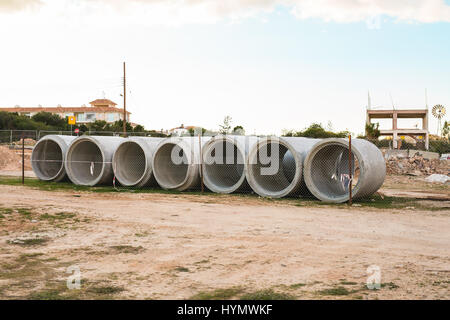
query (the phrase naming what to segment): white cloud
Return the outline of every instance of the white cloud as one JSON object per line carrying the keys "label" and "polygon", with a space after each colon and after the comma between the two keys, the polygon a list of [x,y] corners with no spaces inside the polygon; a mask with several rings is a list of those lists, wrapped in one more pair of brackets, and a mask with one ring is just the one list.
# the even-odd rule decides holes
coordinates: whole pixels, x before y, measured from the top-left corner
{"label": "white cloud", "polygon": [[299,19],[315,18],[324,20],[344,23],[362,21],[381,15],[385,15],[400,21],[412,21],[426,23],[445,21],[450,23],[450,6],[443,0],[76,0],[0,0],[0,12],[5,11],[9,12],[23,10],[31,6],[44,3],[48,11],[64,10],[65,15],[72,11],[80,15],[97,16],[111,14],[115,16],[128,17],[136,22],[136,16],[143,17],[139,22],[145,24],[157,24],[168,25],[194,23],[213,23],[223,20],[237,20],[273,12],[279,5],[289,8],[292,14]]}

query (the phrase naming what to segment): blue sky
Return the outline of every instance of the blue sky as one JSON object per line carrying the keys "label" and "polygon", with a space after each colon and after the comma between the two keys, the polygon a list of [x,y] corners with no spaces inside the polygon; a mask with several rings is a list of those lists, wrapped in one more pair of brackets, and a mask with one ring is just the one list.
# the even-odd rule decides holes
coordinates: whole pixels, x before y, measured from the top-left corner
{"label": "blue sky", "polygon": [[[347,8],[334,8],[325,1],[316,8],[303,7],[303,1],[297,0],[305,18],[292,13],[294,5],[281,5],[273,0],[274,6],[252,8],[251,12],[238,6],[247,1],[231,0],[237,5],[224,14],[216,8],[201,14],[183,11],[182,20],[173,18],[170,10],[158,11],[149,4],[135,4],[146,6],[145,11],[134,8],[125,11],[112,9],[107,12],[72,1],[62,8],[50,0],[34,8],[0,9],[0,34],[7,49],[0,52],[0,66],[2,70],[0,106],[57,106],[78,106],[103,95],[121,104],[120,92],[121,62],[127,60],[130,97],[128,105],[134,121],[153,129],[169,128],[184,124],[216,129],[226,114],[232,116],[234,125],[243,125],[248,133],[279,134],[284,129],[302,129],[313,122],[332,123],[335,130],[347,129],[357,134],[363,132],[368,89],[371,94],[373,106],[391,107],[391,94],[396,107],[424,107],[427,87],[429,106],[440,103],[450,108],[450,25],[443,2],[433,0],[436,10],[419,10],[411,16],[408,4],[392,8],[383,1],[373,1],[381,14],[373,16],[347,17]],[[431,131],[436,132],[436,121],[430,118]],[[358,1],[348,1],[359,6]],[[98,6],[106,6],[100,0]]]}

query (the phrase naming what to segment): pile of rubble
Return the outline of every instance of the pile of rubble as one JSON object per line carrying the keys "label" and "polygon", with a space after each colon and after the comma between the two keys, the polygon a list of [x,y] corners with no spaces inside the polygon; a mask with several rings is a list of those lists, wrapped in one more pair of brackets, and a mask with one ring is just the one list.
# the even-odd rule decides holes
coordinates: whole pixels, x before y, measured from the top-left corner
{"label": "pile of rubble", "polygon": [[400,157],[392,156],[386,159],[386,164],[387,174],[392,175],[404,175],[423,176],[427,176],[433,174],[439,174],[450,175],[450,161],[446,160],[432,159],[434,160],[424,159],[422,156],[416,156],[408,158],[404,158]]}
{"label": "pile of rubble", "polygon": [[[12,171],[17,170],[21,170],[22,166],[22,157],[19,150],[17,151],[13,149],[6,145],[0,145],[0,170]],[[31,170],[30,152],[25,153],[25,170]]]}

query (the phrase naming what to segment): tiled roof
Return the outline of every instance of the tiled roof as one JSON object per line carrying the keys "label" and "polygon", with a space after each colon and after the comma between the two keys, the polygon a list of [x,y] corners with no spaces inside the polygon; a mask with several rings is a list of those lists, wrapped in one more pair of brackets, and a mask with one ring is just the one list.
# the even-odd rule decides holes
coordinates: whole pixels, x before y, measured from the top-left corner
{"label": "tiled roof", "polygon": [[118,105],[112,101],[108,99],[97,99],[95,100],[90,102],[91,105]]}
{"label": "tiled roof", "polygon": [[181,126],[179,127],[173,128],[168,131],[170,131],[178,129],[184,129],[188,130],[197,128],[197,126]]}
{"label": "tiled roof", "polygon": [[[15,107],[13,108],[0,108],[0,111],[13,112],[41,112],[60,113],[83,112],[88,112],[111,113],[123,113],[123,109],[118,108],[114,107]],[[131,114],[131,113],[127,111],[127,114]]]}

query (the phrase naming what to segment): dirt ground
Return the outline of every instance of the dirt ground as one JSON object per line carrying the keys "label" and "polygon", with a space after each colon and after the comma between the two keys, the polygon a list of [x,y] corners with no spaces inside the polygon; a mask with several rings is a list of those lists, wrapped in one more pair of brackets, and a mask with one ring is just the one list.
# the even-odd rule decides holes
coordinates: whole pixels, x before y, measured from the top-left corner
{"label": "dirt ground", "polygon": [[[68,191],[44,191],[27,187],[0,185],[0,298],[85,299],[112,298],[119,299],[252,298],[262,293],[277,297],[307,299],[450,299],[450,201],[435,201],[439,210],[410,207],[395,209],[337,206],[302,206],[299,201],[268,201],[254,197],[188,195],[145,193],[100,193]],[[387,180],[382,192],[425,192],[450,197],[449,187],[418,182],[412,187],[408,177],[394,177]],[[380,267],[382,288],[370,291],[366,286],[368,266]],[[66,289],[67,267],[80,267],[81,275],[81,289]]]}

